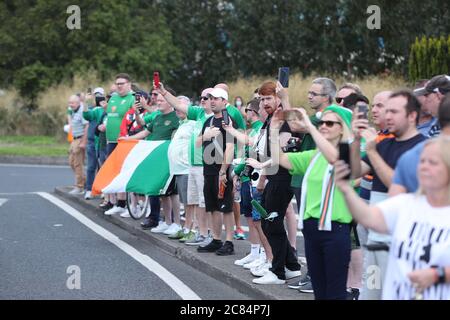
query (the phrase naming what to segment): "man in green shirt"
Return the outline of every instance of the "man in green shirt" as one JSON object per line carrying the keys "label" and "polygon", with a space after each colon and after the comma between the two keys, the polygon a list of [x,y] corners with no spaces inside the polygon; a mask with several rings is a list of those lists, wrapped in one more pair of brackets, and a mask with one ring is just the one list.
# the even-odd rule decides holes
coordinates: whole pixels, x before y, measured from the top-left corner
{"label": "man in green shirt", "polygon": [[[115,84],[117,88],[116,94],[112,95],[109,100],[106,111],[107,115],[106,124],[107,154],[108,157],[117,145],[117,141],[120,131],[120,126],[125,113],[134,105],[134,96],[131,90],[131,79],[129,75],[124,73],[120,73],[115,78]],[[118,213],[122,214],[126,212],[126,193],[117,193],[117,205],[115,205],[109,210],[105,211],[105,215],[110,215]]]}

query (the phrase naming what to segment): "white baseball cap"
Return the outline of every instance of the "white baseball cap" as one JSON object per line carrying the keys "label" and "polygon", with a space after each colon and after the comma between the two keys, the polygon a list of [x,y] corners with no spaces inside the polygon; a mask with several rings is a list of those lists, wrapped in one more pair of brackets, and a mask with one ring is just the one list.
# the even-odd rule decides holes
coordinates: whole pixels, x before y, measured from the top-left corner
{"label": "white baseball cap", "polygon": [[215,88],[209,92],[209,96],[210,95],[217,98],[224,98],[222,99],[228,100],[228,93],[223,89],[219,88]]}
{"label": "white baseball cap", "polygon": [[104,96],[105,94],[105,92],[103,88],[99,87],[95,88],[93,92],[95,96],[95,94],[100,94]]}

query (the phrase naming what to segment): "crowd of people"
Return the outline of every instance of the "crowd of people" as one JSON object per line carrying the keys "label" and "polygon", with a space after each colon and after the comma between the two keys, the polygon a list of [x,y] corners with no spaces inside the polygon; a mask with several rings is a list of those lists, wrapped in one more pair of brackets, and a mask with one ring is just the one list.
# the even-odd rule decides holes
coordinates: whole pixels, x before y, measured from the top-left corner
{"label": "crowd of people", "polygon": [[[311,116],[303,107],[291,107],[288,89],[275,81],[267,81],[249,93],[250,101],[246,103],[242,97],[231,98],[228,86],[222,83],[203,89],[198,106],[187,96],[177,96],[167,84],[155,83],[149,93],[132,84],[129,74],[117,74],[107,95],[102,87],[69,98],[68,119],[73,138],[70,148],[70,164],[75,174],[76,187],[70,192],[90,199],[95,173],[123,139],[171,140],[168,153],[170,173],[174,177],[165,193],[150,197],[150,214],[141,222],[141,227],[198,248],[197,252],[234,255],[234,241],[248,238],[250,245],[247,255],[235,261],[235,265],[248,269],[255,277],[253,283],[263,285],[284,285],[304,293],[313,293],[316,299],[450,299],[450,76],[442,75],[418,82],[414,89],[381,90],[370,100],[357,84],[347,83],[338,88],[333,80],[323,77],[314,80],[307,93]],[[126,204],[126,193],[103,194],[102,206],[106,215],[120,214],[123,218],[130,217]],[[303,233],[307,271],[300,265],[297,244],[297,228]],[[140,210],[137,195],[131,205],[131,210]],[[245,217],[248,233],[243,232],[241,214]],[[180,215],[181,204],[185,211],[184,222]],[[83,167],[87,154],[87,170]],[[161,207],[165,218],[160,218]]]}

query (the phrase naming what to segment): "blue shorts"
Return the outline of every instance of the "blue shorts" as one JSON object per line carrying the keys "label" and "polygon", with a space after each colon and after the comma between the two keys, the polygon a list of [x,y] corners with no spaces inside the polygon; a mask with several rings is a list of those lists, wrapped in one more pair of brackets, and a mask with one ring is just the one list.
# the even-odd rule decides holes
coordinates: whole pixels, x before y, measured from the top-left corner
{"label": "blue shorts", "polygon": [[253,207],[251,203],[253,199],[261,203],[262,194],[257,191],[256,187],[252,187],[250,181],[241,184],[241,204],[240,206],[241,212],[244,216],[249,218],[252,217],[254,221],[260,221],[261,219],[260,215]]}

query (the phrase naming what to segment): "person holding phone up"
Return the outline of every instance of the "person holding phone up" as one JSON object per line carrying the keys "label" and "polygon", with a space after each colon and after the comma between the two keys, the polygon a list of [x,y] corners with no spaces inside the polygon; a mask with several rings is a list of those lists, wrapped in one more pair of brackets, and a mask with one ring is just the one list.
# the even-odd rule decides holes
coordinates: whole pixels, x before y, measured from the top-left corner
{"label": "person holding phone up", "polygon": [[[338,143],[347,142],[351,137],[351,120],[352,114],[348,109],[333,105],[325,109],[318,124],[318,129],[313,125],[304,109],[298,109],[299,117],[290,117],[287,123],[293,132],[308,132],[315,141],[317,149],[296,153],[282,153],[278,137],[280,129],[284,122],[282,112],[279,108],[272,118],[270,134],[271,139],[272,161],[277,162],[291,174],[299,174],[304,175],[302,186],[302,195],[299,226],[303,231],[305,243],[305,251],[308,268],[311,278],[315,299],[346,299],[346,285],[351,246],[350,237],[350,224],[352,217],[344,201],[342,193],[334,187],[334,173],[332,165],[338,158]],[[255,166],[259,166],[256,162],[251,161]]]}

